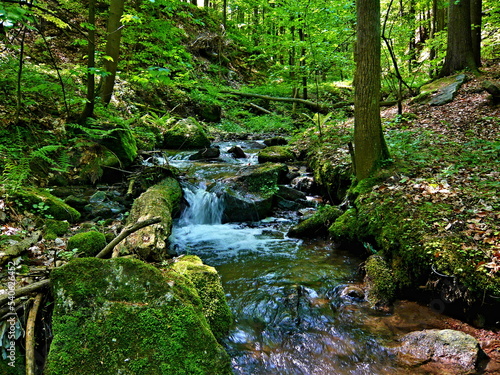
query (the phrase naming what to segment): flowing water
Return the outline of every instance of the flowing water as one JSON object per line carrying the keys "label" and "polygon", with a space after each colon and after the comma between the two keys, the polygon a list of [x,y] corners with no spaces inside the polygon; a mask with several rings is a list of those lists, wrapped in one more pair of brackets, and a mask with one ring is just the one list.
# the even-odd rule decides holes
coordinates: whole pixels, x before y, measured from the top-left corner
{"label": "flowing water", "polygon": [[[389,347],[395,343],[396,334],[425,326],[420,320],[428,311],[404,319],[405,310],[416,311],[414,306],[401,307],[395,315],[382,314],[371,309],[364,302],[341,294],[344,287],[360,281],[359,268],[362,261],[347,249],[336,248],[332,243],[321,239],[304,241],[288,238],[286,232],[296,219],[294,213],[282,212],[279,216],[267,218],[256,223],[221,223],[223,203],[220,197],[218,181],[229,173],[236,173],[244,164],[254,163],[253,159],[233,160],[228,158],[222,162],[203,163],[185,161],[187,154],[170,158],[170,162],[189,170],[189,181],[184,185],[185,198],[189,204],[175,224],[170,240],[173,248],[180,254],[194,254],[200,256],[205,263],[215,267],[221,276],[229,304],[235,316],[236,324],[225,343],[231,357],[235,374],[406,374],[406,370],[398,367]],[[222,144],[221,151],[230,146]],[[398,325],[405,325],[403,330],[398,329]]]}

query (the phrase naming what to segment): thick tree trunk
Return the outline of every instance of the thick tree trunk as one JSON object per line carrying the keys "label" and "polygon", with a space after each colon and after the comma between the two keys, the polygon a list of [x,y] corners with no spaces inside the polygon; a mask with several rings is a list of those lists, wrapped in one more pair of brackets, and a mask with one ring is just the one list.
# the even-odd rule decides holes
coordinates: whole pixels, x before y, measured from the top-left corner
{"label": "thick tree trunk", "polygon": [[477,67],[481,67],[481,41],[482,19],[482,0],[471,0],[471,22],[472,28],[471,32],[472,40],[472,48],[474,57]]}
{"label": "thick tree trunk", "polygon": [[105,59],[104,65],[106,71],[110,74],[103,78],[103,82],[101,92],[101,98],[104,104],[108,105],[111,99],[115,82],[120,50],[121,30],[122,25],[120,21],[123,14],[124,6],[124,0],[111,0],[109,11],[110,12],[107,27],[107,32],[106,55],[112,59]]}
{"label": "thick tree trunk", "polygon": [[355,103],[354,158],[353,162],[356,176],[358,181],[368,177],[377,167],[378,162],[389,156],[383,136],[381,125],[379,100],[380,96],[381,69],[380,44],[380,0],[357,0],[357,38],[355,56],[356,61],[355,84]]}
{"label": "thick tree trunk", "polygon": [[91,26],[88,32],[88,61],[87,65],[88,69],[87,76],[87,92],[86,99],[87,99],[85,107],[80,117],[79,122],[84,123],[86,119],[93,116],[95,104],[95,76],[93,70],[95,66],[95,8],[96,0],[89,0],[89,12],[88,21]]}
{"label": "thick tree trunk", "polygon": [[477,72],[477,66],[473,53],[471,27],[471,0],[461,0],[459,1],[451,1],[449,6],[448,29],[447,48],[445,62],[440,74],[441,77],[453,74],[454,72],[468,68]]}

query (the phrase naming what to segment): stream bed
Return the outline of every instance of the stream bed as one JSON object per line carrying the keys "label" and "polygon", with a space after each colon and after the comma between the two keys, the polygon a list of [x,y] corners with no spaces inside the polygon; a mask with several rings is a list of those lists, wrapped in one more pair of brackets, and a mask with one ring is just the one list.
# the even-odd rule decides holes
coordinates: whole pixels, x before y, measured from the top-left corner
{"label": "stream bed", "polygon": [[221,276],[229,305],[237,322],[224,344],[232,359],[234,374],[406,374],[409,370],[398,366],[391,348],[396,345],[398,337],[413,330],[431,328],[436,315],[432,310],[409,302],[399,302],[391,314],[374,311],[362,300],[342,294],[345,287],[361,282],[360,270],[363,260],[347,249],[337,247],[325,239],[302,240],[288,238],[285,233],[297,220],[296,213],[284,211],[254,223],[221,223],[223,204],[216,189],[208,189],[229,173],[237,173],[244,165],[256,162],[256,158],[233,159],[224,153],[232,145],[224,143],[220,145],[222,161],[208,162],[194,162],[186,160],[190,153],[182,153],[170,158],[170,163],[189,172],[184,191],[188,206],[176,221],[170,239],[172,249],[179,254],[196,254],[207,264],[215,267]]}

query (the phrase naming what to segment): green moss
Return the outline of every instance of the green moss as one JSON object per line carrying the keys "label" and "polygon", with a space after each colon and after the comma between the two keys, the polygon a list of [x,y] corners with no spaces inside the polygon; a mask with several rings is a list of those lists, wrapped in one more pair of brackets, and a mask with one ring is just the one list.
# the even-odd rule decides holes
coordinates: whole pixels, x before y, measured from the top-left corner
{"label": "green moss", "polygon": [[127,129],[120,128],[113,131],[108,138],[103,139],[101,143],[110,150],[116,155],[123,165],[128,166],[136,159],[138,150],[136,141],[131,131]]}
{"label": "green moss", "polygon": [[353,241],[360,238],[362,235],[358,221],[356,208],[350,208],[341,215],[335,221],[328,229],[329,232],[333,240],[341,242],[346,241]]}
{"label": "green moss", "polygon": [[63,375],[77,373],[84,375],[133,374],[149,374],[153,375],[168,374],[231,374],[230,361],[228,355],[216,340],[202,312],[202,303],[192,282],[173,270],[162,273],[152,266],[137,260],[121,258],[105,260],[93,258],[73,260],[65,266],[54,270],[51,276],[55,298],[53,325],[54,339],[52,343],[45,371],[46,375]]}
{"label": "green moss", "polygon": [[293,161],[295,159],[295,155],[291,152],[289,148],[284,146],[271,146],[261,150],[258,154],[258,159],[259,163],[271,162],[276,163],[281,163]]}
{"label": "green moss", "polygon": [[67,220],[70,222],[75,222],[80,219],[81,214],[76,210],[68,205],[62,200],[54,196],[47,191],[42,189],[30,188],[26,188],[16,192],[14,196],[15,201],[26,210],[45,217],[49,216],[57,220]]}
{"label": "green moss", "polygon": [[372,255],[367,260],[365,264],[366,278],[365,278],[368,288],[367,300],[373,306],[387,305],[394,299],[396,287],[395,281],[391,270],[388,265],[382,257],[378,255]]}
{"label": "green moss", "polygon": [[327,233],[327,228],[331,226],[334,222],[342,213],[342,211],[336,207],[327,205],[322,207],[311,217],[301,222],[293,227],[289,230],[288,235],[292,237],[313,237],[318,235]]}
{"label": "green moss", "polygon": [[[15,360],[12,362],[8,357],[4,359],[3,356],[0,360],[0,374],[19,375],[25,375],[25,356],[20,353],[19,348],[21,345],[20,340],[17,342]],[[8,364],[14,364],[12,366]]]}
{"label": "green moss", "polygon": [[53,240],[58,237],[63,235],[69,230],[70,224],[66,221],[60,221],[51,219],[47,219],[44,223],[43,237],[47,240]]}
{"label": "green moss", "polygon": [[248,173],[240,177],[240,180],[246,184],[248,191],[253,192],[264,193],[268,192],[271,196],[279,190],[278,185],[283,177],[288,172],[288,168],[285,164],[266,163],[257,166]]}
{"label": "green moss", "polygon": [[219,340],[227,335],[233,323],[233,317],[226,300],[224,291],[218,274],[215,268],[209,266],[202,263],[201,259],[196,256],[192,256],[188,255],[181,258],[173,264],[173,269],[189,279],[194,285],[201,300],[203,312],[209,323],[214,336]]}
{"label": "green moss", "polygon": [[83,253],[83,255],[87,257],[91,257],[97,255],[106,245],[106,239],[104,234],[96,231],[89,231],[87,232],[79,233],[69,238],[67,246],[67,249],[70,250],[78,249],[79,253]]}
{"label": "green moss", "polygon": [[163,147],[174,149],[196,149],[210,146],[211,143],[205,130],[195,119],[190,117],[190,118],[180,120],[167,130],[164,135]]}

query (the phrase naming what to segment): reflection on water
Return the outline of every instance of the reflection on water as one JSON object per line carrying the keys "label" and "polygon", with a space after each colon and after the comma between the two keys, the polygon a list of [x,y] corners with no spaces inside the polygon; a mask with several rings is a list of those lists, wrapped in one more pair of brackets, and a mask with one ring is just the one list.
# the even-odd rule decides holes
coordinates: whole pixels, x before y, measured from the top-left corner
{"label": "reflection on water", "polygon": [[[359,282],[359,268],[362,261],[346,249],[335,248],[331,243],[321,240],[304,241],[288,238],[285,234],[294,221],[289,218],[269,218],[257,223],[235,223],[221,224],[220,215],[222,208],[214,181],[222,169],[226,173],[236,167],[218,163],[204,164],[191,162],[191,166],[196,165],[190,175],[199,182],[184,187],[188,207],[176,222],[170,240],[172,248],[179,254],[194,254],[200,256],[206,264],[216,267],[221,276],[229,304],[236,318],[236,325],[224,344],[232,358],[233,369],[236,374],[308,374],[407,374],[409,370],[398,367],[390,350],[399,334],[428,327],[424,317],[430,310],[412,314],[396,312],[393,316],[371,310],[364,302],[340,294],[344,286]],[[415,327],[420,318],[423,324]],[[243,168],[238,160],[236,168]]]}

